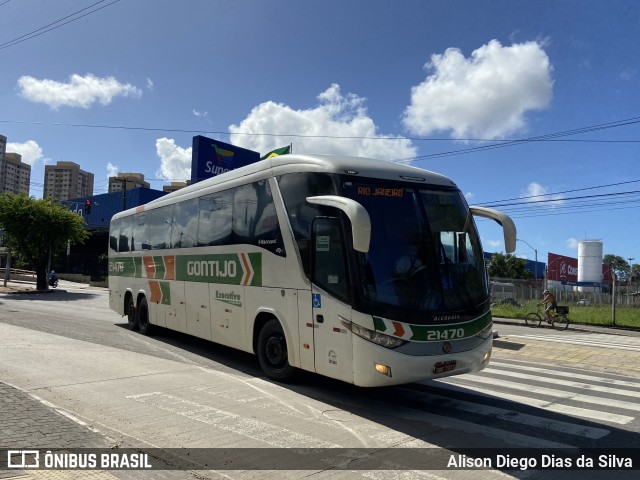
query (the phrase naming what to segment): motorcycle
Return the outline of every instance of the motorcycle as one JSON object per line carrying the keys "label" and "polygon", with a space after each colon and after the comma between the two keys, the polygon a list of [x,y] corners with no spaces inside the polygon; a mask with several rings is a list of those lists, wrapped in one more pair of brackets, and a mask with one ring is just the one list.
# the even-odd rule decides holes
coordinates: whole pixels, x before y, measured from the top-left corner
{"label": "motorcycle", "polygon": [[48,281],[48,285],[53,288],[55,289],[58,285],[58,279],[56,278],[50,278]]}

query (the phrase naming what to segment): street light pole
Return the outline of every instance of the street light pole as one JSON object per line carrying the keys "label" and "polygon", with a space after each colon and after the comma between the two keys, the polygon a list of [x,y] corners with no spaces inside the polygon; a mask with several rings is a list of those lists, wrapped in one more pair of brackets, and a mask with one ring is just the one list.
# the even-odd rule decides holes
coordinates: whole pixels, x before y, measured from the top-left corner
{"label": "street light pole", "polygon": [[536,292],[538,289],[538,264],[537,249],[533,248],[529,243],[524,240],[520,239],[516,240],[524,243],[531,248],[534,252],[535,256],[534,275],[536,287]]}
{"label": "street light pole", "polygon": [[635,259],[633,258],[627,258],[629,265],[629,271],[627,289],[627,304],[631,304],[631,294],[630,296],[631,290],[631,286],[632,268],[632,264],[631,262]]}

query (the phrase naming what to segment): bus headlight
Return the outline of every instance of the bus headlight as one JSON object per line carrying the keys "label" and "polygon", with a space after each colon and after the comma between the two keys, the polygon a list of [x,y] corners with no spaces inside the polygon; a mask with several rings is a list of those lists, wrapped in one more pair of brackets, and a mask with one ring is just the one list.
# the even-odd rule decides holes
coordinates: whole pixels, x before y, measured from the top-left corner
{"label": "bus headlight", "polygon": [[380,333],[355,324],[341,317],[341,321],[343,325],[356,335],[366,340],[391,349],[396,348],[407,343],[406,340],[401,339]]}

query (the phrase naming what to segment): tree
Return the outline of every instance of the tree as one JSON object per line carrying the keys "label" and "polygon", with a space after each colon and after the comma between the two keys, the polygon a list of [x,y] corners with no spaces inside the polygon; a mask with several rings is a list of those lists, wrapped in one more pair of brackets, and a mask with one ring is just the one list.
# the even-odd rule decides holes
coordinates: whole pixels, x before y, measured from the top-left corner
{"label": "tree", "polygon": [[0,227],[4,229],[10,250],[22,256],[36,271],[37,278],[36,289],[41,290],[48,290],[47,273],[46,271],[50,254],[62,251],[66,248],[68,240],[73,244],[82,243],[88,238],[89,234],[84,227],[84,219],[61,205],[53,203],[49,200],[40,200],[24,195],[5,194],[0,194]]}
{"label": "tree", "polygon": [[533,278],[533,273],[526,269],[526,260],[508,254],[496,253],[491,256],[488,266],[489,276],[493,278],[527,279]]}
{"label": "tree", "polygon": [[615,273],[617,279],[621,281],[625,281],[629,278],[630,270],[629,264],[625,258],[616,255],[610,254],[606,254],[603,258],[603,264],[608,265]]}

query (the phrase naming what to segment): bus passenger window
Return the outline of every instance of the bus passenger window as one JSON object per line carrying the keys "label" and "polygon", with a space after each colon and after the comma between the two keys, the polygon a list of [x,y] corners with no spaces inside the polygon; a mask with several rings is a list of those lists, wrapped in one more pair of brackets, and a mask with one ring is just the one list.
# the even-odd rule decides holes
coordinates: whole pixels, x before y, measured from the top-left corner
{"label": "bus passenger window", "polygon": [[197,239],[199,203],[197,198],[181,202],[175,205],[173,226],[171,234],[171,243],[174,248],[184,248],[196,246]]}
{"label": "bus passenger window", "polygon": [[129,216],[122,219],[121,227],[119,233],[119,241],[118,252],[130,252],[129,243],[132,231],[132,227],[133,217]]}
{"label": "bus passenger window", "polygon": [[348,281],[343,237],[341,233],[340,220],[332,218],[317,218],[313,224],[314,257],[313,262],[313,282],[321,288],[341,299],[346,301],[349,297]]}

